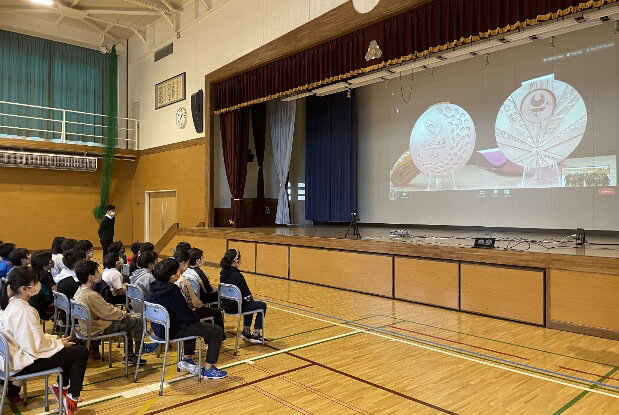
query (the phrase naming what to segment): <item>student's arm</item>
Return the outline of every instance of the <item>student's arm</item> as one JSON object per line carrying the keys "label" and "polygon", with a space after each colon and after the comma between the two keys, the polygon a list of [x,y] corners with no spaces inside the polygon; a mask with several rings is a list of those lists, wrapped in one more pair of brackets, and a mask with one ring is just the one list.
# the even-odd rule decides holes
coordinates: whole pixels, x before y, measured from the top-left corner
{"label": "student's arm", "polygon": [[101,221],[100,224],[98,231],[98,235],[100,239],[102,234],[103,233],[107,226],[108,219],[107,216],[104,216]]}
{"label": "student's arm", "polygon": [[62,344],[60,340],[50,336],[46,336],[43,331],[38,313],[31,307],[25,307],[22,319],[15,324],[14,336],[16,343],[27,353],[33,356],[37,356],[46,351],[52,350]]}
{"label": "student's arm", "polygon": [[173,295],[172,302],[176,305],[172,310],[177,320],[182,324],[189,325],[199,321],[196,315],[189,307],[182,294],[179,289],[172,291]]}
{"label": "student's arm", "polygon": [[252,302],[253,298],[250,290],[243,276],[240,272],[237,272],[237,279],[236,277],[237,287],[240,289],[243,299],[248,302]]}
{"label": "student's arm", "polygon": [[97,294],[95,295],[89,296],[89,306],[92,316],[102,320],[115,321],[120,320],[125,317],[126,313],[122,310],[105,301],[105,299],[101,295]]}

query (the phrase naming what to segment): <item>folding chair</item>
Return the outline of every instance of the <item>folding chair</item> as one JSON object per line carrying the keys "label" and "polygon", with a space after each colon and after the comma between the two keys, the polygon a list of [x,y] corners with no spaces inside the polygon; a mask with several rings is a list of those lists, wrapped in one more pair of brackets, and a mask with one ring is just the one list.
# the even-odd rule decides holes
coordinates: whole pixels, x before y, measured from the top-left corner
{"label": "folding chair", "polygon": [[[8,342],[4,334],[0,333],[0,356],[3,360],[4,364],[0,373],[0,378],[3,382],[2,395],[0,402],[0,412],[1,414],[8,388],[8,381],[23,381],[23,387],[24,405],[27,405],[27,392],[26,381],[31,378],[38,377],[44,377],[45,381],[45,390],[44,394],[45,412],[49,412],[49,389],[48,380],[49,375],[56,374],[58,375],[58,380],[59,390],[63,391],[63,385],[62,370],[60,367],[44,371],[18,376],[11,376],[9,370],[9,362],[10,360]],[[62,415],[63,411],[63,403],[59,402],[58,414]]]}
{"label": "folding chair", "polygon": [[256,310],[244,312],[242,310],[242,305],[243,301],[241,291],[237,286],[229,284],[224,284],[220,283],[218,291],[219,302],[221,305],[221,299],[227,299],[237,303],[237,313],[230,313],[224,309],[224,315],[237,316],[237,324],[234,355],[237,355],[238,345],[238,340],[240,332],[241,322],[241,317],[247,315],[258,314],[258,313],[262,314],[263,326],[262,330],[263,334],[262,346],[264,346],[265,330],[265,315],[264,310]]}
{"label": "folding chair", "polygon": [[126,287],[126,305],[125,303],[126,310],[130,315],[141,318],[143,313],[143,305],[145,300],[145,296],[143,291],[141,287],[135,284],[127,284]]}
{"label": "folding chair", "polygon": [[[53,292],[55,310],[53,318],[54,320],[54,326],[53,333],[58,334],[62,333],[58,329],[64,327],[64,336],[68,336],[71,325],[70,321],[70,301],[66,295],[56,291]],[[59,311],[63,311],[65,315],[65,321],[59,321],[59,317],[60,315]]]}
{"label": "folding chair", "polygon": [[128,377],[128,337],[126,331],[121,331],[109,334],[102,334],[94,336],[91,334],[92,328],[92,319],[90,310],[85,304],[72,300],[71,301],[71,334],[82,341],[86,341],[87,347],[90,348],[91,341],[96,340],[101,340],[101,353],[104,360],[104,352],[105,340],[109,340],[109,368],[112,368],[112,339],[118,337],[124,337],[125,367],[125,376]]}
{"label": "folding chair", "polygon": [[[144,302],[143,323],[143,333],[140,345],[134,379],[137,383],[140,361],[147,332],[150,340],[155,343],[165,344],[159,395],[162,396],[166,368],[167,358],[170,343],[177,343],[178,354],[177,359],[177,364],[180,360],[182,349],[182,342],[193,339],[198,340],[198,381],[201,382],[201,373],[202,339],[198,336],[191,336],[171,339],[169,333],[171,324],[168,311],[163,306],[147,302]],[[147,322],[151,322],[151,328],[153,324],[158,324],[164,327],[165,335],[163,339],[155,335],[153,332],[147,331]]]}

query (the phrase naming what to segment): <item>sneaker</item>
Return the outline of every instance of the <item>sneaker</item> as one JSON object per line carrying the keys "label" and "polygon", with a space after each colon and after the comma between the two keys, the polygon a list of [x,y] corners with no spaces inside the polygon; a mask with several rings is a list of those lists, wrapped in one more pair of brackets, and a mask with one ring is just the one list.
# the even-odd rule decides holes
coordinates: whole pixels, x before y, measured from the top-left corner
{"label": "sneaker", "polygon": [[82,400],[79,397],[75,398],[69,393],[65,391],[64,398],[64,403],[65,413],[68,415],[74,415],[77,411],[77,403]]}
{"label": "sneaker", "polygon": [[198,365],[190,358],[185,358],[178,363],[178,368],[183,371],[187,371],[193,374],[197,374],[197,373],[199,369]]}
{"label": "sneaker", "polygon": [[262,344],[264,340],[265,343],[268,340],[265,338],[263,338],[263,336],[259,334],[253,334],[245,341],[247,341],[254,344]]}
{"label": "sneaker", "polygon": [[[60,403],[60,389],[58,385],[57,384],[53,384],[53,385],[49,387],[50,391],[58,403],[59,401]],[[63,391],[63,395],[67,393],[67,389],[69,388],[64,388]]]}
{"label": "sneaker", "polygon": [[243,332],[240,334],[240,338],[245,341],[250,342],[252,337],[253,336],[249,333],[247,332]]}
{"label": "sneaker", "polygon": [[[127,359],[129,367],[130,366],[135,366],[137,363],[138,359],[138,355],[134,353],[132,354],[130,354]],[[147,363],[146,360],[142,359],[140,359],[140,365],[143,365]],[[123,359],[123,363],[125,362]]]}
{"label": "sneaker", "polygon": [[91,348],[90,352],[90,356],[93,360],[97,361],[102,360],[102,356],[98,349],[98,347],[96,348]]}
{"label": "sneaker", "polygon": [[145,343],[143,347],[143,354],[152,353],[158,349],[159,345],[158,343]]}
{"label": "sneaker", "polygon": [[227,376],[227,372],[219,369],[214,366],[211,367],[211,368],[207,370],[203,367],[201,369],[201,376],[208,379],[221,379],[226,377]]}

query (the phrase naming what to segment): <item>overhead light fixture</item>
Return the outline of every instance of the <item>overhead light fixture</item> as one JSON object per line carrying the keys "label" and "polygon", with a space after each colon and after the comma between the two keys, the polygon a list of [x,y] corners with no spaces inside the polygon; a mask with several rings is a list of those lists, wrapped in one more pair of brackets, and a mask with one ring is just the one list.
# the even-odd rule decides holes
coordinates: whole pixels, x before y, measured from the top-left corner
{"label": "overhead light fixture", "polygon": [[288,101],[292,101],[306,97],[314,95],[314,92],[310,91],[311,92],[307,92],[299,94],[292,95],[281,99],[281,101],[287,102]]}
{"label": "overhead light fixture", "polygon": [[353,78],[348,81],[350,84],[354,84],[363,83],[367,81],[379,78],[381,78],[390,74],[390,72],[386,71],[382,71],[374,72],[369,74],[354,78]]}
{"label": "overhead light fixture", "polygon": [[54,0],[30,0],[30,2],[34,4],[46,6],[50,6],[54,5]]}
{"label": "overhead light fixture", "polygon": [[348,89],[349,85],[348,83],[344,82],[339,82],[320,88],[316,89],[313,91],[316,95],[321,96],[328,95]]}

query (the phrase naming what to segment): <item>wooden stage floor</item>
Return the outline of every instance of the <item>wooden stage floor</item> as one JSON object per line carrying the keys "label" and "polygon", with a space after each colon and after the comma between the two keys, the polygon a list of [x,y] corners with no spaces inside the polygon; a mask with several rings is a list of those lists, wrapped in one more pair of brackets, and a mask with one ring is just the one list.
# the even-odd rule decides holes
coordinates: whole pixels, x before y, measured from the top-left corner
{"label": "wooden stage floor", "polygon": [[[271,339],[267,347],[243,344],[237,357],[233,355],[234,337],[230,335],[224,344],[218,366],[228,369],[229,377],[219,381],[205,380],[200,382],[174,370],[175,354],[169,356],[166,388],[162,397],[158,396],[161,359],[148,355],[148,363],[137,384],[123,377],[122,350],[114,346],[114,368],[109,370],[104,362],[89,363],[79,414],[128,414],[151,415],[162,413],[191,414],[368,414],[615,414],[619,413],[619,342],[519,323],[285,280],[246,274],[247,281],[256,297],[267,300],[266,336]],[[5,413],[38,414],[43,412],[42,379],[29,382],[30,405],[4,406]],[[205,267],[214,283],[218,278],[218,269]],[[227,331],[232,331],[235,319],[226,318]]]}

